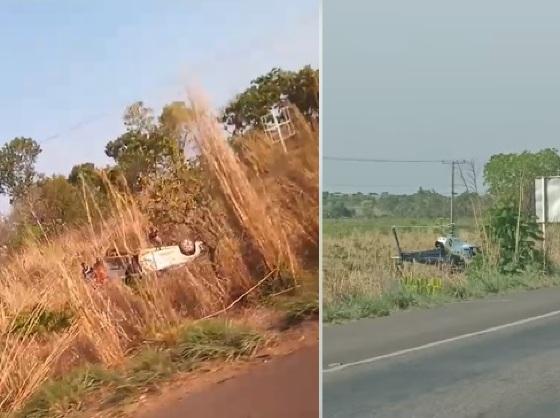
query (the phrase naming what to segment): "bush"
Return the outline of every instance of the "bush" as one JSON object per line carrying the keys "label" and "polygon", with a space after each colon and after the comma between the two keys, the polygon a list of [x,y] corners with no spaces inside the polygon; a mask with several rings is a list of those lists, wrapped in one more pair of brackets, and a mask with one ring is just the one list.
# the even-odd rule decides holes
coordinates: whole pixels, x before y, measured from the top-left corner
{"label": "bush", "polygon": [[543,239],[538,225],[534,216],[521,212],[513,205],[509,203],[505,203],[497,205],[489,210],[489,222],[488,229],[491,239],[499,248],[500,253],[499,264],[499,270],[503,273],[518,273],[524,271],[530,266],[543,261],[543,256],[542,252],[536,248],[536,244]]}
{"label": "bush", "polygon": [[218,359],[232,360],[244,357],[248,357],[255,353],[262,341],[262,337],[253,330],[234,325],[228,322],[221,320],[216,320],[212,321],[208,321],[187,327],[178,335],[177,348],[177,352],[182,358],[192,361],[200,361]]}

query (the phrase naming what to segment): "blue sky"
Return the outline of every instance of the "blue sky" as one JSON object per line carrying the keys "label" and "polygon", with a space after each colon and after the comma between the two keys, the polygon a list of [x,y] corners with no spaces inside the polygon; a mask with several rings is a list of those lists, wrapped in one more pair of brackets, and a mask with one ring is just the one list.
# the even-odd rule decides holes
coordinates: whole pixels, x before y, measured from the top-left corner
{"label": "blue sky", "polygon": [[[167,102],[184,99],[186,86],[193,83],[203,88],[216,107],[222,106],[237,93],[243,90],[253,78],[277,66],[288,69],[296,69],[307,64],[319,67],[319,0],[286,0],[279,2],[256,0],[229,1],[223,0],[200,1],[142,0],[129,1],[31,0],[27,1],[3,0],[0,6],[0,60],[2,67],[0,78],[0,145],[16,136],[29,136],[42,143],[43,152],[38,163],[41,172],[67,174],[75,163],[89,161],[99,164],[109,163],[103,152],[105,143],[122,131],[121,117],[125,106],[139,99],[157,110]],[[6,200],[1,199],[0,210],[7,210]]]}

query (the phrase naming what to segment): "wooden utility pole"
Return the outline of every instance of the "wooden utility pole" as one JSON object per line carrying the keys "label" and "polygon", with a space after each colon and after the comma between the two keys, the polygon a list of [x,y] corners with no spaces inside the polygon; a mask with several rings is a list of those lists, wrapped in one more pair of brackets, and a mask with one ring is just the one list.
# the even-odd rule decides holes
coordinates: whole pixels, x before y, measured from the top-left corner
{"label": "wooden utility pole", "polygon": [[455,161],[451,161],[451,188],[450,209],[450,215],[451,233],[453,236],[454,232],[454,199],[455,191],[454,187],[455,181]]}
{"label": "wooden utility pole", "polygon": [[455,186],[455,169],[456,165],[462,164],[466,164],[468,162],[465,160],[443,160],[442,163],[451,165],[451,185],[450,208],[450,232],[453,237],[455,230],[455,226],[454,222],[455,218],[454,213],[454,208]]}

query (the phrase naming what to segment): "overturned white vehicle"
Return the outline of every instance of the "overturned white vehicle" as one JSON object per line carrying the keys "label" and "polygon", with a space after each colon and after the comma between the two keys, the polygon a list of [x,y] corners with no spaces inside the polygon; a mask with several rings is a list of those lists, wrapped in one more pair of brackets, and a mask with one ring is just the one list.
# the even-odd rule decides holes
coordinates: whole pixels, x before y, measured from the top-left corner
{"label": "overturned white vehicle", "polygon": [[127,281],[135,277],[144,273],[157,272],[162,272],[180,268],[198,258],[204,251],[204,244],[200,241],[195,241],[194,244],[188,240],[184,240],[178,245],[159,247],[154,247],[143,249],[134,254],[121,254],[114,250],[107,251],[106,255],[103,259],[103,263],[109,279],[121,279]]}

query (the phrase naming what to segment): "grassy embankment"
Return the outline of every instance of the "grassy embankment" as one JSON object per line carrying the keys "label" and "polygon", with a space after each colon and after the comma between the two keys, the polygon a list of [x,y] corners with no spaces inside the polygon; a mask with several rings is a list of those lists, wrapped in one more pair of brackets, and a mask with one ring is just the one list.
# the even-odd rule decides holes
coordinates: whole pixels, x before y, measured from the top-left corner
{"label": "grassy embankment", "polygon": [[[391,225],[436,225],[442,223],[435,220],[416,220],[382,218],[369,220],[351,219],[335,220],[327,219],[323,221],[323,318],[326,323],[350,319],[388,315],[391,311],[416,306],[429,306],[448,301],[482,297],[486,295],[518,289],[529,289],[560,284],[560,276],[556,274],[545,274],[538,269],[514,275],[501,274],[496,270],[475,266],[459,273],[431,266],[406,264],[401,272],[397,271],[392,256],[396,255],[396,248],[391,229]],[[399,230],[399,237],[403,250],[433,249],[435,239],[444,232],[440,227],[428,228],[416,228]],[[547,230],[548,253],[549,261],[555,266],[560,260],[560,230],[550,226]],[[461,220],[457,223],[460,237],[470,242],[481,244],[481,238],[471,220]]]}
{"label": "grassy embankment", "polygon": [[131,287],[117,281],[96,289],[81,279],[81,260],[91,262],[111,246],[131,251],[146,246],[146,233],[150,220],[138,207],[134,197],[114,191],[111,201],[112,215],[101,222],[66,232],[61,236],[30,244],[10,256],[0,271],[0,416],[48,417],[78,414],[93,400],[101,409],[131,399],[177,372],[194,370],[207,360],[220,359],[227,361],[252,357],[264,345],[273,344],[279,332],[255,325],[241,314],[230,320],[233,311],[250,312],[252,308],[265,306],[283,316],[286,326],[317,314],[318,271],[318,132],[299,120],[297,137],[290,139],[288,155],[261,135],[245,138],[236,154],[224,138],[220,127],[204,105],[197,101],[193,105],[196,112],[189,124],[201,152],[212,197],[197,225],[186,225],[204,233],[212,242],[214,257],[203,257],[181,270],[158,276],[147,275]]}

